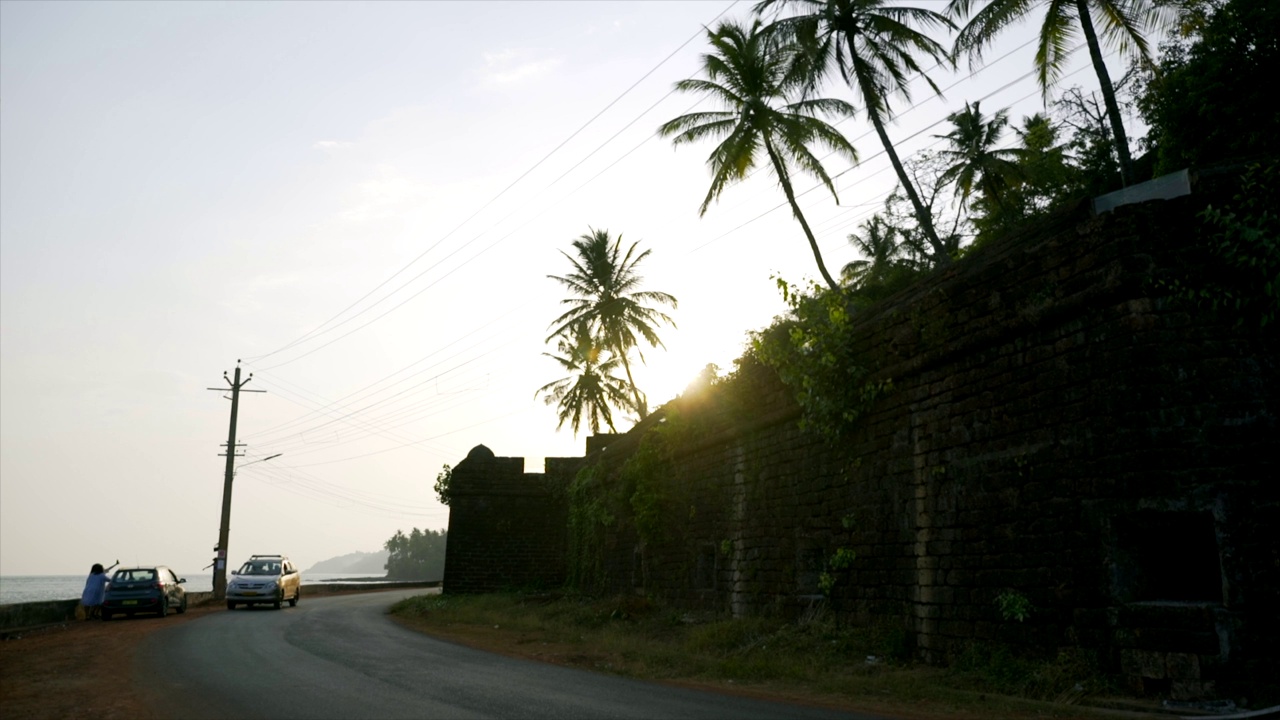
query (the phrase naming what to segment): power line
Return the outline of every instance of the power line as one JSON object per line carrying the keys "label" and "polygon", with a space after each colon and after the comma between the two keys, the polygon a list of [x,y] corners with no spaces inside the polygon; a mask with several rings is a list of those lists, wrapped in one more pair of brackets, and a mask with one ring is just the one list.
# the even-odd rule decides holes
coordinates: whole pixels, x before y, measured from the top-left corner
{"label": "power line", "polygon": [[[637,80],[621,94],[593,116],[558,145],[448,233],[363,296],[309,332],[289,343],[266,354],[248,358],[252,360],[263,360],[302,343],[315,336],[328,331],[322,329],[362,302],[411,267],[494,203],[593,123],[689,44],[703,34],[700,30],[684,42]],[[338,324],[335,329],[381,303],[405,287],[407,283],[402,285],[394,291],[353,316]],[[740,0],[734,0],[731,4],[709,21],[713,23],[737,5]],[[279,367],[312,354],[313,350],[291,360],[272,366]],[[337,339],[345,338],[352,333],[348,332]],[[388,313],[384,313],[373,320],[377,321]],[[403,302],[393,307],[392,311],[402,306]],[[462,246],[470,245],[478,236]],[[421,273],[409,282],[422,276]],[[321,346],[326,347],[334,341]],[[410,298],[417,297],[420,292]],[[362,328],[372,323],[366,323]]]}

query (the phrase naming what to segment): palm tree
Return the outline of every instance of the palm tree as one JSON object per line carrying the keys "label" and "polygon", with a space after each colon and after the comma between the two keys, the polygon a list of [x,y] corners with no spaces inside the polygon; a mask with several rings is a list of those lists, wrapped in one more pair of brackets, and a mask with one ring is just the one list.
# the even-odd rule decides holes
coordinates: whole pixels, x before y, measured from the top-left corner
{"label": "palm tree", "polygon": [[1134,182],[1130,152],[1113,85],[1106,67],[1094,21],[1096,16],[1104,39],[1126,52],[1133,51],[1145,63],[1151,63],[1151,52],[1143,33],[1155,28],[1160,17],[1156,0],[950,0],[946,13],[956,19],[972,16],[958,34],[955,45],[957,52],[967,51],[972,61],[980,61],[982,52],[1002,30],[1018,23],[1039,7],[1045,11],[1034,61],[1040,86],[1046,96],[1063,69],[1078,27],[1085,39],[1100,86],[1116,148],[1123,184],[1128,185]]}
{"label": "palm tree", "polygon": [[1023,179],[1023,171],[1019,163],[1026,152],[1017,148],[1000,149],[995,147],[1008,123],[1007,110],[1000,110],[989,120],[984,117],[980,109],[980,102],[966,103],[964,111],[953,113],[947,117],[953,125],[952,131],[939,137],[949,141],[950,147],[938,153],[950,164],[940,179],[945,184],[954,183],[962,204],[966,207],[976,185],[988,205],[987,212],[1005,209],[1003,197],[1006,191]]}
{"label": "palm tree", "polygon": [[898,230],[887,223],[878,212],[860,226],[861,233],[848,235],[849,243],[865,258],[847,263],[842,270],[842,276],[851,286],[858,287],[883,279],[892,268],[904,260],[905,249],[900,243]]}
{"label": "palm tree", "polygon": [[1023,170],[1024,180],[1020,193],[1022,200],[1021,212],[1040,211],[1046,209],[1065,191],[1069,171],[1064,147],[1057,142],[1059,130],[1049,117],[1040,112],[1023,118],[1023,127],[1015,130],[1021,145],[1022,153],[1020,164]]}
{"label": "palm tree", "polygon": [[612,418],[612,407],[629,408],[631,400],[628,395],[626,382],[613,376],[619,366],[619,358],[604,351],[593,340],[588,322],[580,321],[573,325],[568,335],[560,337],[559,348],[560,356],[543,353],[557,362],[570,375],[539,388],[535,395],[543,394],[547,405],[558,404],[559,429],[569,420],[576,436],[585,416],[592,433],[599,433],[602,421],[612,431],[616,432]]}
{"label": "palm tree", "polygon": [[641,338],[652,347],[664,347],[655,327],[664,323],[676,327],[673,319],[650,304],[677,306],[676,297],[664,292],[638,290],[643,280],[638,271],[639,264],[650,254],[649,250],[637,252],[638,243],[632,243],[623,253],[621,233],[614,239],[608,231],[592,229],[573,242],[576,256],[562,252],[573,266],[573,272],[564,276],[548,276],[568,289],[574,295],[560,302],[570,308],[551,324],[552,330],[546,341],[575,330],[578,324],[585,323],[589,334],[622,363],[633,398],[632,408],[643,418],[648,414],[647,403],[634,382],[628,355]]}
{"label": "palm tree", "polygon": [[758,15],[774,7],[799,6],[798,14],[775,21],[773,29],[789,36],[803,49],[802,58],[807,63],[810,87],[816,87],[833,61],[843,81],[857,93],[914,210],[916,218],[939,264],[949,263],[949,253],[934,228],[932,216],[921,201],[885,129],[885,123],[893,118],[889,100],[894,94],[910,101],[908,84],[911,75],[920,74],[937,94],[940,88],[923,72],[916,56],[926,56],[938,62],[951,63],[951,56],[943,46],[912,26],[955,28],[950,20],[937,12],[919,8],[886,5],[886,0],[764,0],[754,8]]}
{"label": "palm tree", "polygon": [[762,30],[762,23],[756,19],[749,28],[732,22],[723,22],[713,31],[707,30],[712,52],[702,56],[706,79],[684,79],[675,85],[681,91],[702,93],[718,101],[725,110],[691,113],[672,120],[659,127],[659,135],[672,138],[675,145],[711,138],[723,139],[708,158],[713,182],[699,210],[702,216],[727,185],[742,180],[761,160],[761,150],[775,174],[794,215],[804,231],[822,277],[834,291],[841,288],[827,270],[815,237],[797,202],[791,179],[791,167],[817,177],[836,198],[834,183],[810,147],[818,143],[856,162],[856,150],[840,132],[818,116],[850,116],[855,109],[842,100],[810,98],[792,102],[789,95],[801,89],[793,50]]}

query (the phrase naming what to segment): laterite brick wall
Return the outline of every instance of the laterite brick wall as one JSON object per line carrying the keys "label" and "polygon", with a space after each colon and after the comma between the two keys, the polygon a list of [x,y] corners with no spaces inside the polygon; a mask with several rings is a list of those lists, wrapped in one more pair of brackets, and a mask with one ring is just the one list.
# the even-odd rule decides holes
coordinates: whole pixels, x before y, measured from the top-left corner
{"label": "laterite brick wall", "polygon": [[[1079,212],[1049,229],[986,247],[857,318],[856,341],[875,380],[891,380],[894,386],[846,436],[832,443],[797,429],[798,412],[775,377],[761,373],[754,395],[773,399],[767,412],[711,420],[718,429],[676,459],[673,472],[688,512],[677,529],[643,547],[624,516],[605,546],[606,586],[616,590],[639,590],[682,604],[734,613],[795,613],[821,602],[855,620],[898,624],[921,659],[944,663],[975,643],[1007,643],[1048,654],[1065,645],[1094,648],[1136,687],[1176,697],[1202,697],[1224,682],[1279,676],[1275,659],[1280,641],[1280,474],[1277,470],[1280,346],[1275,333],[1163,299],[1157,281],[1184,255],[1194,224],[1194,198],[1126,207],[1095,219]],[[645,429],[639,428],[586,460],[615,468]],[[464,558],[463,528],[451,520],[446,587]],[[1017,594],[1031,601],[1031,615],[1021,622],[1005,617],[997,599]],[[712,413],[713,402],[686,397],[669,404],[667,412]],[[857,555],[847,570],[829,564],[842,548]],[[567,461],[553,476],[566,483],[578,466]],[[564,526],[546,523],[548,553]],[[824,596],[819,580],[824,571],[836,582]],[[512,505],[516,524],[526,511]]]}

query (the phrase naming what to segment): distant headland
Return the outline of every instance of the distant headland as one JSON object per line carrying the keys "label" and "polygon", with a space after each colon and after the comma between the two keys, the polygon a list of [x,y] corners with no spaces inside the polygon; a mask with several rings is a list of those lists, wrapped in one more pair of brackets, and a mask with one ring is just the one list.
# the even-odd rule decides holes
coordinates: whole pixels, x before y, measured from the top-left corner
{"label": "distant headland", "polygon": [[383,550],[375,552],[355,552],[317,562],[309,568],[303,571],[304,575],[308,573],[329,573],[362,574],[385,576],[388,552]]}

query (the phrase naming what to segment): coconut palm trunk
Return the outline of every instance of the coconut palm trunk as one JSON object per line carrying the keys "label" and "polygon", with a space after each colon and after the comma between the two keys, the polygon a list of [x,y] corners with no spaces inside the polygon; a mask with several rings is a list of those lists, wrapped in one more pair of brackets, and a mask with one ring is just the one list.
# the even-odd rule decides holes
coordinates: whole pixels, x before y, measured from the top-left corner
{"label": "coconut palm trunk", "polygon": [[1099,82],[1111,127],[1115,140],[1116,150],[1123,185],[1127,186],[1133,183],[1132,164],[1128,143],[1114,89],[1105,64],[1096,32],[1090,14],[1087,0],[1076,0],[1080,23]]}
{"label": "coconut palm trunk", "polygon": [[832,277],[826,267],[814,235],[797,202],[792,185],[784,165],[771,140],[766,138],[765,143],[766,149],[780,184],[791,207],[794,216],[801,226],[805,234],[823,279],[833,291],[839,292],[842,288]]}
{"label": "coconut palm trunk", "polygon": [[634,409],[635,409],[641,421],[648,416],[647,402],[643,397],[634,381],[627,354],[623,352],[619,352],[627,379],[628,384],[633,394]]}
{"label": "coconut palm trunk", "polygon": [[889,139],[883,123],[877,114],[868,112],[868,114],[903,188],[911,203],[918,221],[934,252],[935,260],[938,265],[945,265],[951,263],[951,257],[939,239],[933,226],[931,213],[923,205],[892,144]]}

